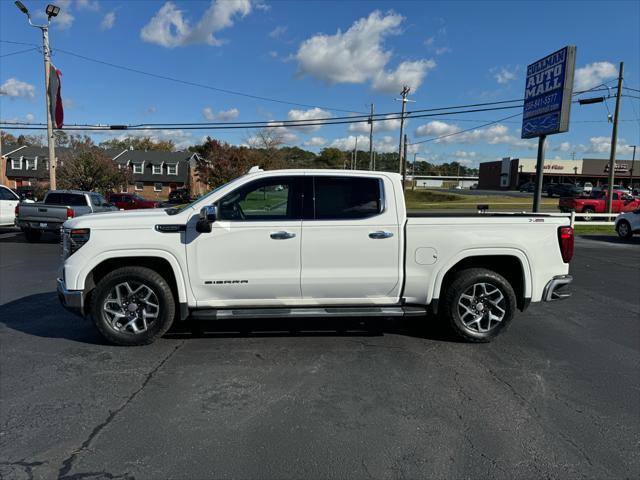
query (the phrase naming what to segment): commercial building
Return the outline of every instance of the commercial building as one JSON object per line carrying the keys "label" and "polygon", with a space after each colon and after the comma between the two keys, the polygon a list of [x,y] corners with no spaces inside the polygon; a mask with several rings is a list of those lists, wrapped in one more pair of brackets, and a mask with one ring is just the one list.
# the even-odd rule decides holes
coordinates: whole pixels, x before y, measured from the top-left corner
{"label": "commercial building", "polygon": [[[567,160],[547,159],[544,163],[544,183],[572,183],[583,184],[589,181],[594,186],[608,184],[609,160],[605,159],[585,158],[580,160]],[[531,181],[535,181],[536,173],[536,159],[505,158],[498,161],[480,163],[479,171],[479,189],[495,189],[512,190],[517,189],[519,185]],[[615,184],[634,188],[640,184],[640,160],[633,161],[620,159],[615,161]]]}

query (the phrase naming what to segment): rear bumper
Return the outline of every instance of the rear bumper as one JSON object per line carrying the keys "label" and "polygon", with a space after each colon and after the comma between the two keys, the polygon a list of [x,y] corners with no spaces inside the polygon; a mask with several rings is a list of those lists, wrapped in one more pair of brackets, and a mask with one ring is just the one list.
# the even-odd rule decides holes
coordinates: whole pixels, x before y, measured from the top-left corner
{"label": "rear bumper", "polygon": [[552,278],[547,284],[544,289],[542,297],[542,301],[552,301],[565,299],[571,297],[571,292],[567,291],[567,287],[573,280],[571,275],[560,275]]}
{"label": "rear bumper", "polygon": [[84,292],[80,290],[73,291],[67,290],[64,281],[58,277],[57,282],[57,292],[59,300],[63,307],[74,314],[84,317]]}
{"label": "rear bumper", "polygon": [[59,233],[63,222],[37,222],[29,221],[16,220],[15,225],[23,230],[26,229],[43,231]]}

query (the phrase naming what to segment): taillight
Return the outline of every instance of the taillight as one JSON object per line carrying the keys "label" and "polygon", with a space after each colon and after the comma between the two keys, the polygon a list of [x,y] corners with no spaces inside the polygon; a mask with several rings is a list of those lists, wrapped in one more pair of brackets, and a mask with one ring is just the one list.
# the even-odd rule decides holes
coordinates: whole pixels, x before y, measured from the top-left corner
{"label": "taillight", "polygon": [[16,218],[17,216],[18,218],[19,210],[19,205],[20,204],[16,205],[14,210]]}
{"label": "taillight", "polygon": [[574,231],[572,227],[560,227],[558,230],[558,236],[560,249],[561,253],[564,263],[570,263],[573,256],[574,250]]}
{"label": "taillight", "polygon": [[66,211],[67,219],[70,219],[74,217],[74,212],[72,208],[68,207],[67,207]]}

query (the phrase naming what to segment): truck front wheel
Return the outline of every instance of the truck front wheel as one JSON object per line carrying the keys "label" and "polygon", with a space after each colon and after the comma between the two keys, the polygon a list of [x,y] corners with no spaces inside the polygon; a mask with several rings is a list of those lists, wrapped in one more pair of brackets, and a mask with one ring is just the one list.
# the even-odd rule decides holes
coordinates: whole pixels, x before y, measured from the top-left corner
{"label": "truck front wheel", "polygon": [[111,343],[130,346],[150,344],[163,335],[172,325],[175,315],[175,300],[170,287],[165,279],[154,270],[144,267],[123,267],[110,272],[98,282],[91,298],[91,313],[98,330]]}
{"label": "truck front wheel", "polygon": [[458,337],[469,342],[489,342],[508,326],[512,319],[517,304],[514,290],[504,277],[488,269],[476,268],[470,268],[457,273],[445,292],[442,313],[444,318]]}

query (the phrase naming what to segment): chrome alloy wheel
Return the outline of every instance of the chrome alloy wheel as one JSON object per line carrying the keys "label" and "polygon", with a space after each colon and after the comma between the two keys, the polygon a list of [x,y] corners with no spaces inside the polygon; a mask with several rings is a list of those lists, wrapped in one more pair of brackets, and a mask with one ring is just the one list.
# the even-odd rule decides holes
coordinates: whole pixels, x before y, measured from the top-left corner
{"label": "chrome alloy wheel", "polygon": [[484,333],[489,331],[496,327],[504,318],[506,314],[506,301],[505,297],[500,289],[491,283],[484,282],[471,285],[460,297],[458,303],[458,312],[462,321],[466,328],[475,332]]}
{"label": "chrome alloy wheel", "polygon": [[140,282],[125,282],[115,285],[103,303],[103,313],[110,326],[117,332],[132,334],[138,334],[146,331],[153,322],[158,318],[160,310],[158,297],[150,287]]}

